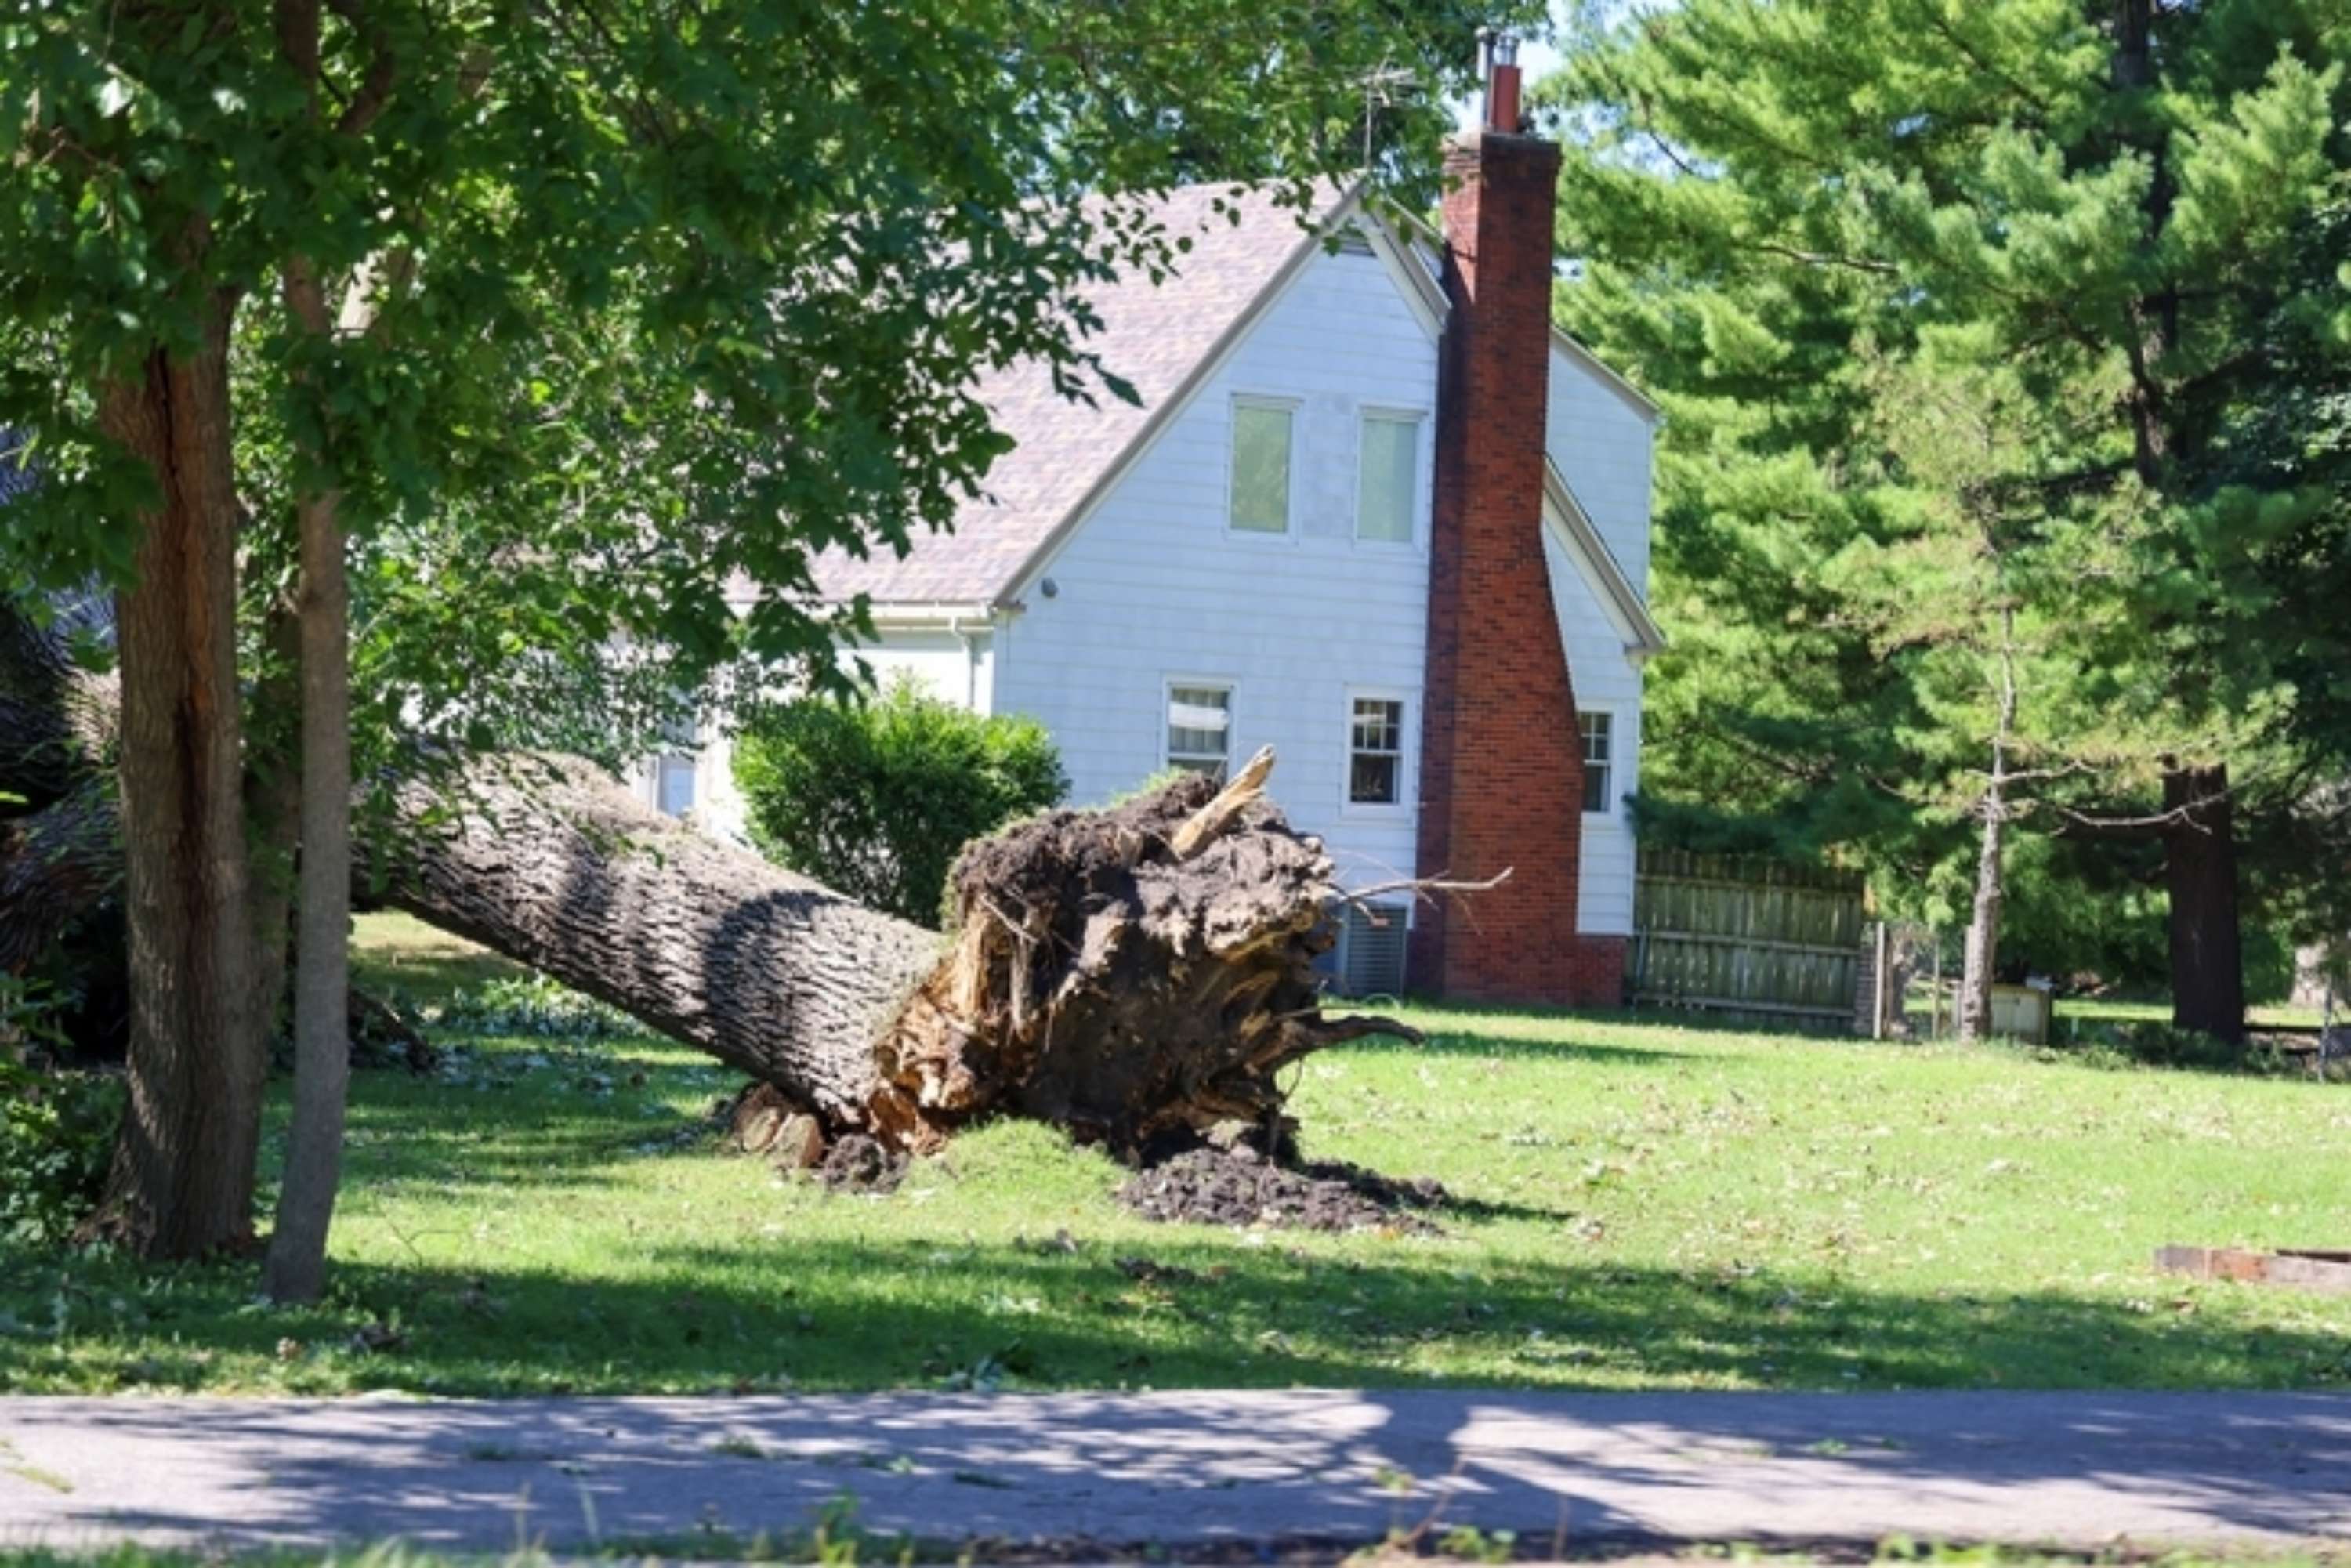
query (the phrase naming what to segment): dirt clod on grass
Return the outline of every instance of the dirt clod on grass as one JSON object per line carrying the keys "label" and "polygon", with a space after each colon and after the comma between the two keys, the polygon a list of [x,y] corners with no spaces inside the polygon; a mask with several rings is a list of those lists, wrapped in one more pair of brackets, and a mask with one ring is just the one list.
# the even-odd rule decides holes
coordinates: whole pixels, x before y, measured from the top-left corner
{"label": "dirt clod on grass", "polygon": [[815,1167],[815,1174],[829,1192],[859,1194],[886,1194],[894,1192],[905,1175],[910,1161],[907,1154],[890,1150],[872,1137],[854,1133],[834,1141],[827,1149],[821,1161]]}
{"label": "dirt clod on grass", "polygon": [[1440,1228],[1420,1212],[1446,1201],[1444,1187],[1431,1178],[1403,1182],[1343,1164],[1322,1163],[1285,1166],[1268,1160],[1256,1148],[1240,1145],[1227,1148],[1201,1147],[1181,1153],[1140,1171],[1121,1186],[1117,1197],[1129,1209],[1150,1220],[1243,1227],[1257,1226],[1342,1232],[1384,1229],[1414,1234],[1437,1234]]}

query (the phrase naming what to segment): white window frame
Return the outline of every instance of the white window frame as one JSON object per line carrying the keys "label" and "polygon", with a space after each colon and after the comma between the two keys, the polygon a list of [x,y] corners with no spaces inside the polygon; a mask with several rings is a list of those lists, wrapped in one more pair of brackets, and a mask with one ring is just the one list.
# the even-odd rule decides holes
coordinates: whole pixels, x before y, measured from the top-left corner
{"label": "white window frame", "polygon": [[1155,747],[1160,772],[1183,768],[1170,749],[1169,717],[1175,693],[1179,688],[1220,691],[1225,695],[1226,728],[1226,752],[1220,773],[1228,778],[1233,767],[1237,744],[1238,682],[1230,676],[1198,676],[1174,674],[1164,677],[1161,701],[1156,714],[1157,734]]}
{"label": "white window frame", "polygon": [[[1223,492],[1226,532],[1230,537],[1268,542],[1290,541],[1299,537],[1299,496],[1302,399],[1252,392],[1235,392],[1230,399],[1225,433]],[[1282,413],[1289,417],[1290,443],[1285,472],[1284,526],[1278,531],[1239,527],[1235,521],[1234,507],[1239,411],[1246,408]]]}
{"label": "white window frame", "polygon": [[[1343,698],[1339,804],[1343,815],[1353,817],[1393,817],[1411,811],[1416,801],[1417,759],[1416,754],[1419,693],[1416,691],[1386,686],[1348,685]],[[1393,802],[1356,802],[1352,794],[1353,763],[1357,751],[1354,745],[1354,707],[1357,700],[1391,702],[1402,705],[1399,722],[1397,799]]]}
{"label": "white window frame", "polygon": [[[677,821],[688,820],[704,805],[701,756],[705,740],[698,716],[689,716],[663,727],[662,747],[648,760],[645,803],[656,812]],[[670,812],[664,798],[664,785],[674,769],[682,768],[687,777],[690,800],[683,811]]]}
{"label": "white window frame", "polygon": [[[1428,495],[1432,457],[1429,432],[1433,423],[1427,410],[1373,404],[1358,410],[1355,491],[1350,534],[1355,546],[1376,550],[1419,550],[1426,538],[1425,497]],[[1364,432],[1373,421],[1412,424],[1414,428],[1413,492],[1407,499],[1408,536],[1401,540],[1366,538],[1363,533],[1365,445]]]}
{"label": "white window frame", "polygon": [[1619,761],[1618,744],[1620,735],[1613,708],[1580,709],[1577,715],[1579,721],[1579,749],[1583,760],[1585,787],[1588,792],[1590,782],[1590,740],[1583,728],[1584,721],[1594,718],[1603,722],[1605,730],[1607,754],[1603,759],[1602,804],[1596,809],[1587,804],[1583,805],[1583,815],[1592,816],[1614,816],[1617,805],[1614,779]]}

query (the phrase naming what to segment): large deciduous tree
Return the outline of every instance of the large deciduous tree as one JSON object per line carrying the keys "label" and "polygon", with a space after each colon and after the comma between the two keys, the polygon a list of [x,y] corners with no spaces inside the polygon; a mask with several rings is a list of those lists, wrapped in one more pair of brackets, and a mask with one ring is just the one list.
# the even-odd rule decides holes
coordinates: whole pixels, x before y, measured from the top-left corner
{"label": "large deciduous tree", "polygon": [[[969,389],[979,368],[1026,356],[1054,365],[1074,396],[1124,392],[1089,348],[1085,288],[1114,269],[1180,266],[1185,237],[1155,227],[1144,195],[1183,179],[1249,177],[1292,189],[1372,160],[1405,186],[1432,172],[1447,72],[1467,62],[1465,14],[1382,0],[914,1],[851,7],[762,0],[714,7],[630,0],[157,0],[17,12],[0,23],[0,417],[43,482],[10,505],[3,550],[10,587],[120,583],[120,790],[132,988],[131,1098],[111,1200],[122,1234],[148,1253],[194,1256],[248,1236],[264,1044],[286,938],[288,856],[299,846],[300,1106],[278,1282],[314,1290],[340,1045],[326,1014],[340,935],[338,572],[349,563],[359,606],[359,773],[372,777],[399,737],[443,758],[529,728],[541,694],[617,643],[660,651],[657,689],[679,690],[725,661],[809,658],[841,629],[806,603],[815,551],[902,547],[979,485],[1002,440]],[[728,588],[764,589],[747,616],[729,613]]]}
{"label": "large deciduous tree", "polygon": [[[1669,409],[1661,458],[1660,594],[1680,649],[1657,670],[1660,745],[1646,781],[1664,797],[1750,806],[1803,845],[1855,844],[1916,884],[1965,853],[1952,813],[1920,810],[1921,737],[1949,730],[1922,660],[1890,657],[1851,561],[1913,536],[1917,468],[1887,445],[1887,392],[1956,369],[1927,350],[1938,334],[1966,333],[1972,362],[2011,380],[2038,435],[1971,486],[1998,501],[2006,533],[2058,569],[2031,575],[2044,623],[2064,629],[2068,722],[2126,737],[2130,768],[2102,745],[2038,792],[2035,821],[2076,838],[2159,842],[2169,893],[2177,1021],[2231,1036],[2242,1030],[2237,833],[2298,800],[2351,754],[2351,730],[2309,675],[2340,625],[2289,567],[2342,493],[2309,472],[2229,460],[2249,415],[2343,355],[2344,286],[2306,263],[2314,223],[2344,192],[2351,14],[2336,0],[1696,0],[1595,24],[1547,95],[1574,132],[1561,200],[1562,246],[1587,271],[1559,296],[1567,323],[1641,375]],[[1909,369],[1892,382],[1865,371],[1871,358]]]}

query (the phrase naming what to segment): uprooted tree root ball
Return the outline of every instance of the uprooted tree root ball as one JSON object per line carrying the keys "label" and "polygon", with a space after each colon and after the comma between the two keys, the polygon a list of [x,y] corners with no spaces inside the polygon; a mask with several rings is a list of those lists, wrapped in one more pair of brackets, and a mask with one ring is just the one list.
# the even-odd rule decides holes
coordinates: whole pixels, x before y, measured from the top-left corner
{"label": "uprooted tree root ball", "polygon": [[1223,1147],[1207,1145],[1186,1151],[1139,1171],[1120,1187],[1117,1197],[1131,1210],[1150,1220],[1241,1227],[1260,1226],[1333,1231],[1389,1230],[1437,1235],[1440,1228],[1421,1212],[1443,1204],[1447,1194],[1433,1178],[1400,1182],[1348,1165],[1323,1163],[1290,1166],[1270,1159],[1245,1142]]}
{"label": "uprooted tree root ball", "polygon": [[1263,750],[1226,786],[1195,774],[1108,810],[1050,812],[970,846],[950,877],[955,934],[949,953],[906,1006],[875,1052],[886,1090],[871,1101],[875,1134],[919,1149],[980,1113],[1009,1113],[1052,1124],[1128,1159],[1194,1143],[1219,1124],[1278,1122],[1284,1094],[1276,1079],[1282,1067],[1331,1044],[1376,1031],[1417,1040],[1416,1032],[1381,1018],[1325,1019],[1313,960],[1331,942],[1327,914],[1340,896],[1322,843],[1293,830],[1262,795],[1273,758]]}

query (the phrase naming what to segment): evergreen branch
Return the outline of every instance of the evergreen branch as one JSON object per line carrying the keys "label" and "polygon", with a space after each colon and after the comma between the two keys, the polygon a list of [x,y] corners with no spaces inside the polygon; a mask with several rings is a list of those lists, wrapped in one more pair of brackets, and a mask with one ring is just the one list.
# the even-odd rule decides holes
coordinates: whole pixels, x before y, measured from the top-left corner
{"label": "evergreen branch", "polygon": [[2163,839],[2180,827],[2189,824],[2189,804],[2147,816],[2126,818],[2104,817],[2044,801],[2043,806],[2062,819],[2056,832],[2059,837],[2073,836],[2102,841],[2150,841]]}
{"label": "evergreen branch", "polygon": [[1948,41],[1980,72],[1994,78],[2022,100],[2039,111],[2044,121],[2052,115],[2052,107],[2043,97],[2032,91],[2008,73],[1992,65],[1985,56],[1952,26],[1946,16],[1930,9],[1929,26]]}
{"label": "evergreen branch", "polygon": [[1872,258],[1808,251],[1771,241],[1758,241],[1753,243],[1752,248],[1810,267],[1836,267],[1878,275],[1896,275],[1900,269],[1893,264]]}

